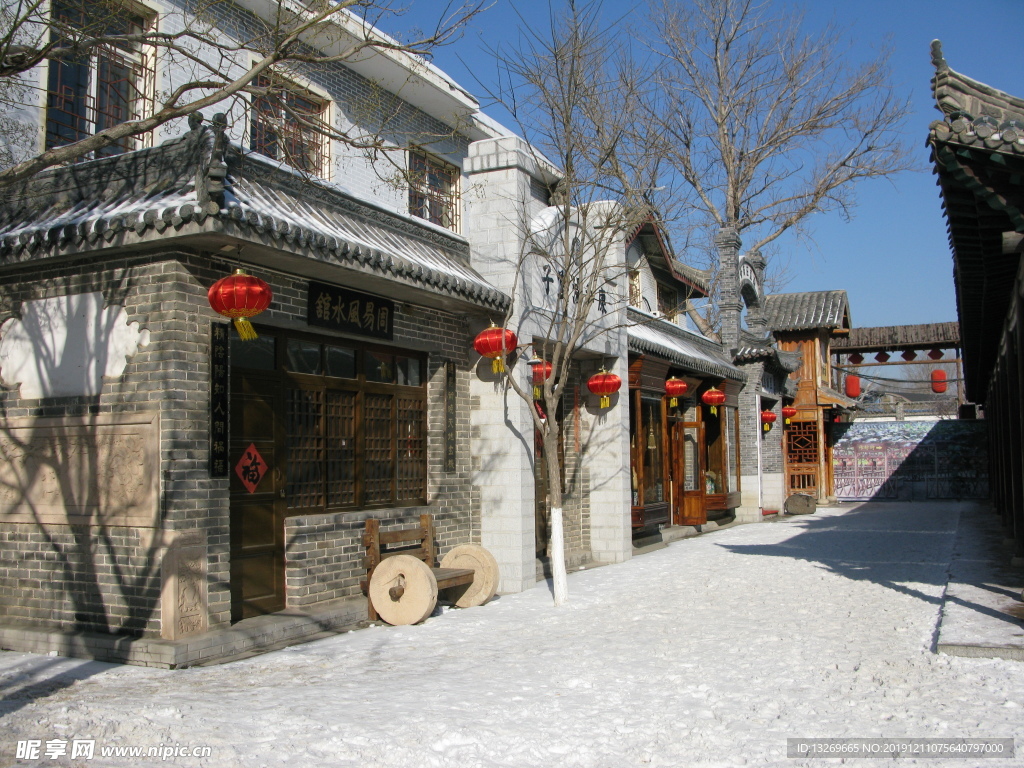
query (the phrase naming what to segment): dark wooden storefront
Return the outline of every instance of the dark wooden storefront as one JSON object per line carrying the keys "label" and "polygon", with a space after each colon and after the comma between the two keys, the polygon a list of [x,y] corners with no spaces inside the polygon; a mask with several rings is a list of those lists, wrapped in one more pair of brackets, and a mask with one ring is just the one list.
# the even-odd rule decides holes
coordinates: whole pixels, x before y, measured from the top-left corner
{"label": "dark wooden storefront", "polygon": [[[630,427],[631,431],[632,523],[634,530],[644,530],[663,525],[700,525],[712,518],[721,517],[740,504],[739,438],[735,388],[731,383],[689,375],[674,369],[669,361],[644,355],[633,360],[630,366]],[[672,374],[686,381],[691,390],[673,407],[665,393],[665,382]],[[708,408],[700,405],[700,394],[715,385],[726,392],[727,401],[712,414]]]}
{"label": "dark wooden storefront", "polygon": [[421,354],[308,334],[261,328],[258,341],[231,343],[230,538],[232,621],[285,608],[285,518],[351,510],[421,505],[427,502],[426,451],[426,358]]}

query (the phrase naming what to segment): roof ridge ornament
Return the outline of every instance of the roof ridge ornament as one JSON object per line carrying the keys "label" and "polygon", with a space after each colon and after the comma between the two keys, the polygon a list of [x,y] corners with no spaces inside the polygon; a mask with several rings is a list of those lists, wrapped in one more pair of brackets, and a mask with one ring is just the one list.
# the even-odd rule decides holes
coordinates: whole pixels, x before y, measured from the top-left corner
{"label": "roof ridge ornament", "polygon": [[930,43],[931,55],[931,61],[937,72],[949,72],[949,66],[943,54],[942,45],[940,39],[935,39]]}
{"label": "roof ridge ornament", "polygon": [[227,170],[226,156],[228,141],[226,135],[227,121],[225,113],[216,113],[210,122],[210,128],[204,129],[202,125],[204,119],[202,114],[197,112],[187,116],[190,130],[198,133],[205,146],[196,174],[196,193],[198,202],[208,214],[215,215],[224,207]]}

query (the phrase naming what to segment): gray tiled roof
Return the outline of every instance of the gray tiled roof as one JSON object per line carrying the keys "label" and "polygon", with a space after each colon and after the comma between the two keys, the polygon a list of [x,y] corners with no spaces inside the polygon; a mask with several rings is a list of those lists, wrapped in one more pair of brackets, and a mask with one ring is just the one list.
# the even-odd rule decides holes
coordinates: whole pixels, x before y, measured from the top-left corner
{"label": "gray tiled roof", "polygon": [[0,261],[11,262],[110,247],[127,247],[146,237],[226,236],[242,238],[296,255],[493,310],[505,310],[510,300],[469,266],[469,246],[464,238],[356,198],[336,187],[300,176],[259,156],[228,145],[218,128],[202,125],[160,146],[44,172],[12,191],[0,203]]}
{"label": "gray tiled roof", "polygon": [[767,327],[773,331],[849,328],[849,311],[846,291],[842,290],[825,291],[770,295],[766,297],[764,311]]}
{"label": "gray tiled roof", "polygon": [[744,381],[746,377],[743,371],[729,363],[719,345],[709,340],[699,338],[668,322],[648,316],[630,309],[628,313],[628,339],[630,351],[658,355],[694,372],[712,375],[737,381]]}

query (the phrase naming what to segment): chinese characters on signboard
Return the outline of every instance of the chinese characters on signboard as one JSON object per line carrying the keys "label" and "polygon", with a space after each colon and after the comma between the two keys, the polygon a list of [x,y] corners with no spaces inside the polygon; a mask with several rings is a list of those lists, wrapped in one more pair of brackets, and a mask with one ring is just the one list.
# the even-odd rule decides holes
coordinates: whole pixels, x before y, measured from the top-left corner
{"label": "chinese characters on signboard", "polygon": [[364,294],[325,284],[309,281],[307,298],[308,306],[307,318],[310,325],[388,340],[393,339],[394,302],[380,297]]}
{"label": "chinese characters on signboard", "polygon": [[211,322],[210,365],[210,432],[209,471],[210,477],[227,477],[229,473],[228,454],[228,422],[229,342],[229,323]]}
{"label": "chinese characters on signboard", "polygon": [[449,360],[445,362],[446,383],[445,388],[445,417],[444,440],[445,449],[444,472],[456,472],[457,399],[456,382],[456,367],[454,361]]}

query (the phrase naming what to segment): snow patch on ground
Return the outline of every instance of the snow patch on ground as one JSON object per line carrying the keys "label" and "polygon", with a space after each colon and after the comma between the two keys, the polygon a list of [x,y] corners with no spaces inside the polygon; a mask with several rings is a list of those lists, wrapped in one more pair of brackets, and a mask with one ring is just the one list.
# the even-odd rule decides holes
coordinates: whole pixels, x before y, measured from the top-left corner
{"label": "snow patch on ground", "polygon": [[[914,504],[881,514],[866,508],[821,510],[814,516],[736,527],[681,541],[623,564],[575,573],[570,580],[571,604],[555,610],[547,584],[473,609],[446,612],[418,626],[368,629],[217,667],[164,671],[10,653],[0,654],[4,736],[0,755],[12,763],[16,739],[95,738],[99,745],[209,744],[213,758],[180,760],[171,764],[213,766],[382,766],[451,767],[786,766],[837,765],[841,761],[787,759],[787,737],[1018,737],[1018,758],[992,761],[992,766],[1024,766],[1024,663],[939,656],[931,651],[959,512],[956,504]],[[109,765],[169,765],[137,758]],[[858,768],[892,762],[858,759]],[[925,760],[903,759],[900,765],[925,765]]]}

